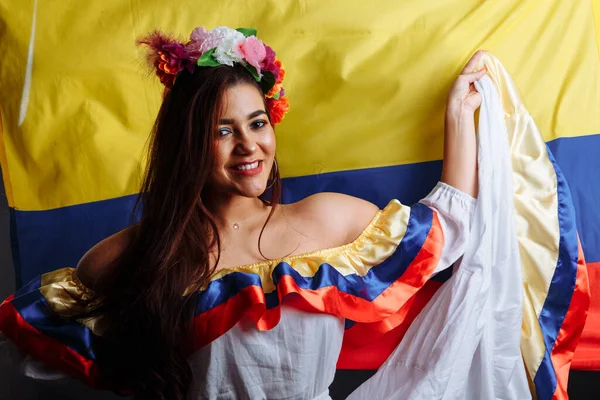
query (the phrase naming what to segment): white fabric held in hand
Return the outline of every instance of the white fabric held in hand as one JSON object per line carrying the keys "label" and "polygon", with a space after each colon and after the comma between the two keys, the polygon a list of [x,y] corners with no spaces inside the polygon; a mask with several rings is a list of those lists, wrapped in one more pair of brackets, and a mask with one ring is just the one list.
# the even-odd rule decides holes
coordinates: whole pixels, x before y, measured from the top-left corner
{"label": "white fabric held in hand", "polygon": [[374,376],[352,393],[348,399],[444,399],[531,399],[519,345],[520,340],[523,299],[522,274],[515,225],[511,163],[504,114],[498,94],[490,78],[486,76],[475,84],[483,99],[479,115],[478,139],[479,192],[465,254],[454,266],[454,274],[437,292],[413,323],[400,344]]}

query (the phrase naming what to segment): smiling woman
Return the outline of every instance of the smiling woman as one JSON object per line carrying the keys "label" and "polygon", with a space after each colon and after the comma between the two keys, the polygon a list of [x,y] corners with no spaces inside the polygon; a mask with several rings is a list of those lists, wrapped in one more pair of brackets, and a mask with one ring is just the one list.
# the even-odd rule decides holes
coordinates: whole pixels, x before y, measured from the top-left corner
{"label": "smiling woman", "polygon": [[214,169],[207,185],[209,189],[215,193],[225,193],[257,198],[265,191],[269,175],[274,165],[276,144],[274,130],[268,119],[268,115],[265,110],[264,97],[255,85],[245,84],[240,84],[226,89],[222,101],[221,114],[215,140]]}
{"label": "smiling woman", "polygon": [[[275,259],[294,254],[348,243],[348,228],[352,239],[356,238],[372,218],[378,208],[362,200],[336,195],[337,202],[352,202],[359,210],[355,217],[356,229],[347,225],[340,211],[348,212],[340,206],[335,210],[326,210],[331,215],[339,215],[334,224],[342,229],[328,228],[322,224],[324,216],[319,215],[334,194],[324,194],[306,199],[296,204],[286,205],[279,204],[279,178],[275,160],[276,142],[273,125],[266,110],[264,95],[256,83],[243,82],[229,87],[224,91],[219,104],[220,115],[213,144],[213,167],[206,183],[202,200],[217,224],[219,240],[225,245],[220,253],[212,252],[218,269],[254,263],[266,259]],[[268,190],[269,181],[272,189],[270,201],[264,201],[261,196]],[[244,70],[240,73],[248,75]]]}
{"label": "smiling woman", "polygon": [[[166,90],[152,133],[146,173],[136,205],[141,211],[141,222],[97,244],[81,260],[76,270],[67,268],[44,275],[3,304],[1,329],[21,348],[51,366],[94,385],[132,393],[143,399],[217,399],[254,398],[327,399],[344,340],[357,340],[354,336],[345,337],[345,330],[356,324],[368,328],[375,339],[411,320],[415,313],[406,313],[413,303],[423,304],[434,294],[430,277],[454,264],[465,252],[476,205],[478,177],[474,114],[483,100],[472,84],[485,75],[485,69],[476,68],[483,53],[472,56],[453,86],[447,101],[445,159],[441,180],[428,196],[410,208],[393,199],[382,211],[367,201],[341,194],[319,193],[293,204],[281,205],[274,126],[281,121],[288,107],[282,82],[285,70],[272,49],[256,38],[254,30],[219,27],[209,31],[198,27],[184,45],[156,32],[140,41],[151,48],[149,58]],[[475,303],[460,296],[453,298],[445,316],[454,326],[471,324],[472,314],[461,312]],[[517,370],[514,380],[527,384],[524,370]],[[405,365],[406,369],[424,376],[420,365]],[[463,289],[469,289],[469,274],[462,274]],[[368,396],[378,398],[377,388]],[[519,320],[510,328],[521,329]]]}
{"label": "smiling woman", "polygon": [[[474,200],[470,195],[441,182],[424,203],[411,208],[394,201],[382,211],[369,202],[341,194],[321,193],[291,205],[279,205],[280,179],[275,160],[276,146],[274,128],[288,109],[282,82],[285,70],[272,49],[258,41],[251,30],[234,30],[222,27],[211,31],[197,28],[184,46],[156,32],[139,41],[150,47],[149,58],[165,86],[165,96],[151,136],[147,169],[135,209],[142,207],[141,222],[97,244],[81,260],[76,270],[48,280],[74,286],[71,292],[83,296],[75,301],[82,306],[60,316],[100,322],[86,325],[93,333],[93,361],[79,354],[65,368],[54,361],[73,358],[69,350],[56,349],[60,356],[39,358],[95,385],[107,385],[116,390],[130,390],[142,398],[296,398],[300,399],[327,398],[344,332],[344,318],[362,322],[383,320],[409,299],[434,273],[451,265],[464,249]],[[474,118],[454,95],[448,133],[456,143],[450,150],[463,152],[461,157],[450,157],[445,172],[459,188],[472,189],[475,178]],[[482,72],[465,74],[459,82],[460,96],[469,96],[471,108],[478,107],[476,93],[468,87]],[[429,256],[413,265],[412,261],[422,246],[429,247]],[[255,328],[238,330],[250,323]],[[64,296],[53,300],[64,304]]]}

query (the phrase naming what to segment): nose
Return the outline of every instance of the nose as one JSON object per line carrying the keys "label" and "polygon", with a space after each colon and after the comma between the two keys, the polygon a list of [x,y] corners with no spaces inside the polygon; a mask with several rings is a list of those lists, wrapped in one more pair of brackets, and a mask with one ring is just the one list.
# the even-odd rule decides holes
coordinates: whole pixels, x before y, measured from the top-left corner
{"label": "nose", "polygon": [[254,136],[252,132],[247,129],[240,129],[238,132],[238,142],[236,146],[236,150],[241,154],[250,154],[254,153],[257,149],[257,144]]}

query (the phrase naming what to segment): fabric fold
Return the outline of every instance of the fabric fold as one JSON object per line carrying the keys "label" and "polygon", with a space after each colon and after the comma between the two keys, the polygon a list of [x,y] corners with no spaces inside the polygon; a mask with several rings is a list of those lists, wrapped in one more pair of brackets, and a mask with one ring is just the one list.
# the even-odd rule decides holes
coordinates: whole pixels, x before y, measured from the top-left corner
{"label": "fabric fold", "polygon": [[[501,390],[512,386],[520,388],[512,398],[530,398],[525,371],[521,360],[519,345],[521,327],[522,287],[513,283],[522,281],[512,202],[512,180],[507,136],[503,121],[500,102],[490,79],[485,77],[476,85],[483,97],[478,128],[478,155],[479,191],[467,247],[462,258],[456,263],[453,276],[439,289],[417,317],[398,346],[374,377],[368,380],[351,395],[350,399],[378,398],[385,399],[438,399],[497,398]],[[501,330],[502,336],[495,341],[493,336]],[[478,379],[468,379],[476,374]]]}
{"label": "fabric fold", "polygon": [[415,399],[472,399],[491,398],[524,399],[534,394],[537,399],[565,399],[569,366],[584,325],[590,299],[585,263],[575,228],[574,208],[566,181],[525,107],[512,80],[498,59],[486,52],[478,68],[486,65],[489,75],[475,84],[483,99],[479,119],[479,195],[468,248],[461,260],[456,264],[453,276],[437,291],[408,329],[397,335],[397,346],[376,374],[353,393],[350,398]]}

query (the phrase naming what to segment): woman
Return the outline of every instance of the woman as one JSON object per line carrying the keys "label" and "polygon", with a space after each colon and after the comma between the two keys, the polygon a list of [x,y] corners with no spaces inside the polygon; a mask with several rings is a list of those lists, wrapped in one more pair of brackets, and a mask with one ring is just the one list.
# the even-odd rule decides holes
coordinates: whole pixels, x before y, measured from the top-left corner
{"label": "woman", "polygon": [[[45,297],[51,308],[40,319],[64,317],[62,328],[73,322],[86,332],[53,336],[76,350],[82,341],[78,357],[61,348],[62,362],[20,341],[19,346],[39,359],[91,383],[135,393],[138,398],[182,399],[186,398],[283,398],[306,399],[327,398],[347,320],[369,323],[382,322],[401,307],[435,273],[453,264],[463,252],[477,192],[477,170],[474,113],[482,101],[472,83],[485,75],[485,70],[473,71],[482,53],[478,51],[469,61],[450,90],[447,102],[444,159],[441,181],[423,202],[410,208],[393,201],[383,210],[363,200],[336,193],[320,193],[293,204],[279,205],[279,172],[275,158],[276,146],[274,128],[288,109],[282,83],[285,70],[271,49],[256,38],[254,30],[219,28],[208,31],[198,27],[185,45],[155,32],[140,42],[150,47],[150,59],[165,87],[165,96],[152,133],[148,165],[137,206],[142,205],[140,222],[100,242],[85,254],[75,270],[65,269],[41,280],[61,289],[60,306]],[[9,298],[0,313],[0,328],[13,341],[29,329],[12,314],[21,307]],[[410,235],[424,238],[416,250],[404,246]],[[400,268],[413,272],[410,284],[402,280],[408,274]],[[29,343],[53,334],[43,332]]]}

